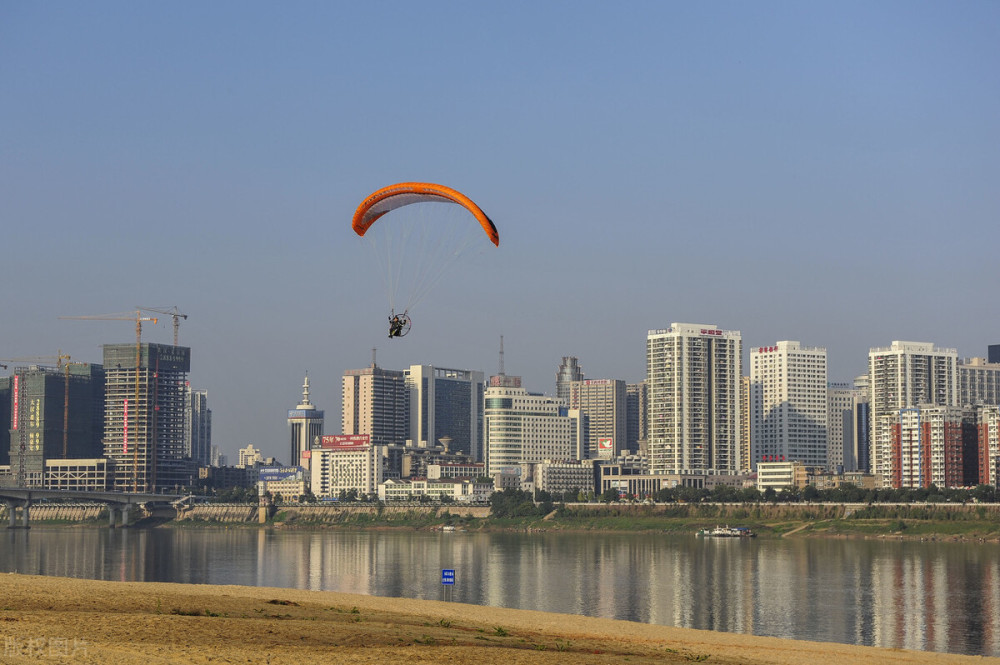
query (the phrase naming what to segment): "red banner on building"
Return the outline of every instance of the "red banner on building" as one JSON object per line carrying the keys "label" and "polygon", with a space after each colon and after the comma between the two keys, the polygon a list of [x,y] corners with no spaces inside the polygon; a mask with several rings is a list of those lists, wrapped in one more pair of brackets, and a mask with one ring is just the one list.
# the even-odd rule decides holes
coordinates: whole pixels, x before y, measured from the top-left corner
{"label": "red banner on building", "polygon": [[19,430],[19,375],[15,374],[13,378],[13,402],[12,425],[13,430]]}
{"label": "red banner on building", "polygon": [[366,434],[358,435],[325,435],[321,437],[321,447],[329,449],[362,449],[370,446],[370,436]]}

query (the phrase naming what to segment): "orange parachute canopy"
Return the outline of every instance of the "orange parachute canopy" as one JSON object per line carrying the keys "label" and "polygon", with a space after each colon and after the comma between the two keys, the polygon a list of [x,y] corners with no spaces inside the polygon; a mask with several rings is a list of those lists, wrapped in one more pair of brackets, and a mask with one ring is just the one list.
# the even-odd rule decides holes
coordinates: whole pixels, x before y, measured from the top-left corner
{"label": "orange parachute canopy", "polygon": [[371,225],[388,212],[407,205],[423,202],[441,202],[454,203],[465,207],[478,221],[494,245],[499,246],[499,234],[494,224],[481,208],[465,195],[449,187],[437,184],[416,182],[404,182],[381,188],[366,198],[357,209],[353,218],[352,227],[359,236],[364,236]]}

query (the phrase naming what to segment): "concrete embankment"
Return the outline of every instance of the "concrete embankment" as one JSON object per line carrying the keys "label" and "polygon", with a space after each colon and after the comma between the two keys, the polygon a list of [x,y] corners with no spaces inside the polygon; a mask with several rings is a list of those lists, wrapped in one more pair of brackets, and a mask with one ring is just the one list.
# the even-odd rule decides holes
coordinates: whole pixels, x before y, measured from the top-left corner
{"label": "concrete embankment", "polygon": [[[95,520],[106,517],[107,513],[105,505],[101,503],[89,503],[57,504],[40,503],[30,506],[30,522],[59,521],[78,521]],[[6,506],[0,503],[0,524],[4,524],[9,519]]]}

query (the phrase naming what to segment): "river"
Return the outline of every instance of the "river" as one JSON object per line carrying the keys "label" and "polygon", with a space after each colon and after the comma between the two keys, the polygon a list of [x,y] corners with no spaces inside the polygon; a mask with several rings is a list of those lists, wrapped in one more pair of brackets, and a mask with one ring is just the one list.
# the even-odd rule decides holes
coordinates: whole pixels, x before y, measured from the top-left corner
{"label": "river", "polygon": [[[388,531],[292,531],[243,528],[169,529],[110,529],[36,526],[29,530],[8,530],[0,555],[0,571],[109,580],[269,586],[437,600],[614,618],[656,624],[796,639],[1000,657],[1000,548],[997,544],[804,539],[719,539],[641,534],[463,533]],[[455,585],[442,585],[442,569],[455,569]]]}

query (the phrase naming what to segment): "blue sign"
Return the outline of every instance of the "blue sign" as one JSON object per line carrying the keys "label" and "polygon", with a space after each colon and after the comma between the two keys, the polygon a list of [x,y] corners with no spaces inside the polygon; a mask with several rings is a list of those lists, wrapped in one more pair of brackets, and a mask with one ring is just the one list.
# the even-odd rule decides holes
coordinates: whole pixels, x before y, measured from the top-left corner
{"label": "blue sign", "polygon": [[266,482],[271,482],[283,480],[293,477],[297,479],[302,479],[305,471],[303,467],[289,467],[269,466],[267,467],[261,467],[259,471],[258,480]]}
{"label": "blue sign", "polygon": [[442,585],[454,585],[455,581],[455,569],[442,569]]}

